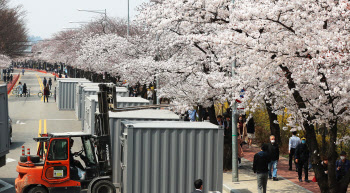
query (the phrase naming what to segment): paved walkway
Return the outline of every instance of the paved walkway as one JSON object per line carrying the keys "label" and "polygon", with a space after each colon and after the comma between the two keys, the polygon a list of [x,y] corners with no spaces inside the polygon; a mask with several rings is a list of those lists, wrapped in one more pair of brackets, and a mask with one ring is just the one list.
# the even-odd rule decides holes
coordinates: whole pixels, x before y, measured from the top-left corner
{"label": "paved walkway", "polygon": [[[225,193],[250,193],[257,192],[257,187],[256,174],[253,173],[252,168],[252,162],[254,156],[261,148],[255,147],[248,149],[246,145],[243,147],[244,151],[244,157],[242,160],[242,167],[239,168],[239,182],[232,182],[232,176],[231,172],[224,173],[224,183],[223,188]],[[287,159],[281,157],[278,164],[278,175],[279,181],[275,181],[269,180],[267,186],[268,187],[267,192],[308,192],[319,193],[320,191],[317,183],[313,182],[307,183],[298,181],[298,176],[295,170],[295,167],[293,171],[288,170],[289,167]],[[309,181],[314,177],[314,172],[309,172]]]}

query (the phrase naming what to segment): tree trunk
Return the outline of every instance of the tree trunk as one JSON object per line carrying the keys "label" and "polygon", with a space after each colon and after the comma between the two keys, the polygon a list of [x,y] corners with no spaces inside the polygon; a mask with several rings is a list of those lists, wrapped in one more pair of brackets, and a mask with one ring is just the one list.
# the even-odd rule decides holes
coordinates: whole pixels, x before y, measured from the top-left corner
{"label": "tree trunk", "polygon": [[208,106],[208,110],[210,122],[217,125],[217,123],[215,111],[214,102],[209,108]]}
{"label": "tree trunk", "polygon": [[[325,179],[325,174],[323,168],[320,163],[321,163],[320,157],[319,154],[319,149],[317,141],[315,132],[314,127],[311,123],[314,118],[306,111],[304,111],[303,114],[306,118],[303,123],[303,126],[306,131],[306,137],[308,146],[311,153],[311,157],[315,174],[318,181],[318,184],[320,188],[322,193],[326,193],[329,192],[329,187],[333,187],[335,185],[333,180],[329,180]],[[298,90],[294,90],[296,87],[294,80],[292,77],[292,74],[288,68],[288,67],[281,65],[279,65],[279,66],[285,74],[285,76],[287,79],[287,84],[289,89],[294,91],[292,94],[298,108],[299,109],[306,109],[306,105],[303,99]],[[335,151],[335,149],[334,149],[330,151]],[[329,174],[329,178],[331,177]]]}
{"label": "tree trunk", "polygon": [[202,115],[203,108],[200,104],[198,107],[197,115],[198,114],[199,121],[203,121],[203,113]]}
{"label": "tree trunk", "polygon": [[275,124],[274,121],[278,121],[277,116],[277,114],[273,113],[272,110],[271,106],[272,106],[271,104],[265,101],[266,108],[269,116],[270,127],[271,135],[274,135],[276,139],[276,142],[280,145],[282,145],[280,133],[280,129],[279,124]]}

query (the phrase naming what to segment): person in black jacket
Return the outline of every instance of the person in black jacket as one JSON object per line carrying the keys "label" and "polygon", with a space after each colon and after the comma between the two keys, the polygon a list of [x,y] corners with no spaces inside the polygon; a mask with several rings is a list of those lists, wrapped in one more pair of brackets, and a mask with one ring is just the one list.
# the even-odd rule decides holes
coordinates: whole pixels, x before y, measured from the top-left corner
{"label": "person in black jacket", "polygon": [[[268,144],[268,153],[270,154],[271,160],[271,161],[268,166],[269,179],[272,179],[273,176],[273,181],[278,181],[277,174],[277,166],[279,158],[279,147],[275,140],[275,136],[273,135],[270,136],[270,142],[272,142]],[[271,169],[273,169],[273,173],[272,174]]]}
{"label": "person in black jacket", "polygon": [[298,163],[298,177],[300,182],[302,182],[302,169],[304,166],[305,178],[305,182],[310,182],[308,179],[308,166],[309,152],[308,147],[306,143],[306,138],[303,137],[301,140],[302,143],[300,144],[296,147],[295,156],[295,162]]}
{"label": "person in black jacket", "polygon": [[225,116],[224,127],[224,163],[223,165],[224,171],[229,170],[232,168],[232,123],[229,116],[227,115]]}
{"label": "person in black jacket", "polygon": [[247,124],[247,131],[248,143],[248,147],[249,149],[252,145],[252,141],[255,137],[255,125],[253,117],[250,117],[250,118]]}
{"label": "person in black jacket", "polygon": [[253,169],[254,173],[257,173],[257,177],[258,191],[260,193],[266,193],[267,188],[268,172],[268,165],[270,161],[271,163],[271,158],[267,151],[268,151],[268,146],[267,144],[263,144],[261,148],[261,151],[255,154],[253,164]]}

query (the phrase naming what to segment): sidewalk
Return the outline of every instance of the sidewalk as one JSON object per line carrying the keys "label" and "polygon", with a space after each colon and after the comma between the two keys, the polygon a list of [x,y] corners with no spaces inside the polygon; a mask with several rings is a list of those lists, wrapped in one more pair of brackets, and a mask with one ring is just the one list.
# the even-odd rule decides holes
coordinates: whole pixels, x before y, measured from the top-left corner
{"label": "sidewalk", "polygon": [[[243,146],[244,153],[244,157],[242,161],[241,167],[239,169],[239,182],[232,182],[232,173],[228,172],[223,174],[223,189],[225,193],[250,193],[257,192],[257,185],[256,174],[253,173],[252,167],[253,163],[252,163],[255,153],[259,152],[261,148],[255,147],[248,149],[246,145]],[[294,167],[292,172],[288,170],[289,167],[287,159],[280,157],[278,165],[278,175],[279,181],[275,181],[269,180],[267,184],[267,192],[292,192],[319,193],[320,191],[317,183],[311,181],[310,183],[303,182],[299,182],[297,174]],[[314,176],[314,172],[309,172],[309,180],[312,180]]]}

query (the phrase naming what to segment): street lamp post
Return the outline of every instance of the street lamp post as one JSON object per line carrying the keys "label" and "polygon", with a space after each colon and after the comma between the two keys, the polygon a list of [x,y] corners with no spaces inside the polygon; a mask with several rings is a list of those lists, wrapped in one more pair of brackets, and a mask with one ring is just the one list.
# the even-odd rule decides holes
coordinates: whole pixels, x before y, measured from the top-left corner
{"label": "street lamp post", "polygon": [[129,29],[130,21],[129,8],[129,0],[128,1],[127,5],[128,3],[128,15],[127,28],[127,37],[129,37]]}
{"label": "street lamp post", "polygon": [[[231,118],[232,124],[232,182],[237,182],[239,181],[238,168],[238,155],[237,132],[237,124],[236,119],[237,103],[235,99],[233,106],[232,107],[232,114]],[[235,57],[234,62],[233,62],[231,71],[232,77],[233,78],[235,73],[234,68],[235,70],[236,64],[236,54]],[[232,10],[234,7],[235,0],[232,0]]]}
{"label": "street lamp post", "polygon": [[106,23],[107,26],[107,14],[106,9],[102,10],[89,10],[77,9],[78,11],[87,12],[93,13],[102,14],[104,15],[104,19]]}
{"label": "street lamp post", "polygon": [[107,21],[107,14],[106,9],[102,10],[88,10],[78,9],[78,11],[89,12],[93,13],[104,14],[105,21]]}

